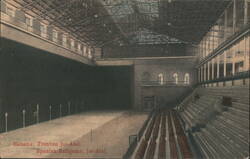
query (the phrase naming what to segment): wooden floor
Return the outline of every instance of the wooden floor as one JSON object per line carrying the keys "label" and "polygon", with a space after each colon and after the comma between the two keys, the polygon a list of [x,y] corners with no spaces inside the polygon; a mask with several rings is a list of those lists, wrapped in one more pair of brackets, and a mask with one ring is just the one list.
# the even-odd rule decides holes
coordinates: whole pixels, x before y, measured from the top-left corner
{"label": "wooden floor", "polygon": [[70,157],[85,157],[87,158],[92,157],[97,158],[101,157],[110,158],[121,158],[128,148],[129,143],[128,139],[129,135],[136,134],[139,130],[147,117],[147,113],[126,111],[96,111],[94,112],[86,112],[81,114],[69,116],[31,126],[6,133],[0,134],[0,157],[4,158],[8,157],[35,158],[39,158],[43,157],[48,158],[57,157],[55,158]]}

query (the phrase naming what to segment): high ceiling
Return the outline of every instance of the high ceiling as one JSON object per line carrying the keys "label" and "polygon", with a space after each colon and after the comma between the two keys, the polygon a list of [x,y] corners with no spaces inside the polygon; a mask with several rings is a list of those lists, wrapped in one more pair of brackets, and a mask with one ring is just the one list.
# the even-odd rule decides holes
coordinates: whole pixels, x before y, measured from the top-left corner
{"label": "high ceiling", "polygon": [[[143,39],[138,38],[138,37],[147,37],[148,42],[151,34],[154,42],[154,37],[159,37],[167,42],[180,41],[188,43],[197,43],[221,14],[231,0],[14,0],[22,5],[22,10],[24,11],[31,10],[40,15],[39,18],[48,20],[52,25],[69,30],[74,33],[77,37],[86,42],[99,47],[111,44],[121,45],[126,44],[141,44]],[[143,33],[148,34],[144,36]]]}

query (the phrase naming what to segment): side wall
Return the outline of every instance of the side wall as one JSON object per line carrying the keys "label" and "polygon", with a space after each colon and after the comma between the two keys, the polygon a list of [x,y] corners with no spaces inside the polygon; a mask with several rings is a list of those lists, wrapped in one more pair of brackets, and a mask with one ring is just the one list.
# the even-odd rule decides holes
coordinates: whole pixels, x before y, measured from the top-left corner
{"label": "side wall", "polygon": [[[131,106],[131,98],[130,94],[131,90],[131,67],[127,66],[121,67],[104,67],[90,66],[40,50],[21,44],[12,41],[6,40],[0,52],[0,132],[5,131],[5,120],[4,113],[8,112],[8,130],[12,130],[23,126],[23,116],[22,111],[26,109],[25,118],[26,125],[36,124],[37,115],[37,104],[39,104],[39,122],[49,120],[50,116],[50,105],[51,107],[51,117],[52,119],[71,114],[94,109],[129,109]],[[69,103],[70,101],[70,112],[69,109]]]}
{"label": "side wall", "polygon": [[[158,102],[159,106],[173,106],[178,98],[185,93],[189,89],[192,84],[196,83],[196,73],[194,67],[196,63],[196,60],[192,58],[172,58],[174,59],[168,58],[170,59],[154,60],[139,60],[135,61],[134,69],[135,75],[134,79],[135,83],[134,107],[139,110],[142,109],[142,100],[143,96],[155,96],[158,98]],[[143,79],[143,75],[146,71],[149,75],[150,81],[158,81],[158,75],[162,72],[165,81],[174,81],[173,73],[178,73],[178,81],[184,81],[184,77],[185,73],[190,73],[190,85],[186,86],[177,85],[175,86],[170,86],[166,85],[160,86],[156,86],[144,87],[142,84]]]}

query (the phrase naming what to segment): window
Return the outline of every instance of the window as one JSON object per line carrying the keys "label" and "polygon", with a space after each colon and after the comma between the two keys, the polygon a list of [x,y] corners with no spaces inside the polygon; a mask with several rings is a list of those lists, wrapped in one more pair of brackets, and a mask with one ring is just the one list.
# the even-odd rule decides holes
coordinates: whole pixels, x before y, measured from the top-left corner
{"label": "window", "polygon": [[82,44],[78,43],[78,50],[81,51],[81,45]]}
{"label": "window", "polygon": [[158,74],[158,83],[161,85],[165,84],[164,83],[164,78],[162,73]]}
{"label": "window", "polygon": [[190,77],[189,73],[186,73],[184,77],[184,84],[190,84]]}
{"label": "window", "polygon": [[62,37],[62,42],[63,46],[67,47],[67,37],[68,36],[64,35]]}
{"label": "window", "polygon": [[73,39],[71,39],[71,49],[74,49],[75,48],[75,44]]}
{"label": "window", "polygon": [[40,28],[41,32],[41,36],[44,37],[46,37],[46,26],[42,24],[41,24]]}
{"label": "window", "polygon": [[87,56],[87,47],[85,46],[83,46],[83,52],[84,56]]}
{"label": "window", "polygon": [[32,26],[32,22],[31,18],[26,16],[25,18],[25,22],[27,26],[31,27]]}
{"label": "window", "polygon": [[173,74],[174,82],[176,84],[178,84],[178,74],[176,73]]}
{"label": "window", "polygon": [[89,48],[88,53],[88,57],[91,58],[92,58],[92,53],[91,48]]}
{"label": "window", "polygon": [[55,30],[54,29],[52,33],[53,41],[56,42],[57,42],[58,36],[58,32]]}
{"label": "window", "polygon": [[16,16],[15,15],[15,12],[13,8],[9,7],[8,6],[6,11],[7,15],[8,15],[12,17]]}

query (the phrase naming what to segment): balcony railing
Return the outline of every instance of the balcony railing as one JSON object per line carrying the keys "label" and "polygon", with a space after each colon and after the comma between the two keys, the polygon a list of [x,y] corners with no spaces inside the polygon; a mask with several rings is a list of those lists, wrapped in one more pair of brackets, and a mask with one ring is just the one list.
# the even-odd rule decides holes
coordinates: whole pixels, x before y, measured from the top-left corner
{"label": "balcony railing", "polygon": [[[67,39],[67,41],[63,41],[63,39],[61,35],[59,38],[59,33],[57,37],[53,36],[53,31],[49,32],[47,27],[46,31],[42,30],[41,27],[36,27],[28,25],[26,23],[24,20],[14,16],[11,16],[1,11],[1,17],[0,22],[6,24],[11,25],[11,26],[30,34],[46,41],[52,43],[56,45],[64,48],[75,54],[77,54],[86,58],[92,59],[93,55],[91,56],[85,56],[88,54],[83,51],[86,50],[82,47],[78,47],[78,45],[74,45],[74,47],[72,47],[70,43],[70,39]],[[82,46],[86,46],[84,44],[79,42]],[[61,34],[63,33],[61,32],[60,32]]]}
{"label": "balcony railing", "polygon": [[241,79],[250,78],[250,71],[243,71],[245,72],[240,72],[233,74],[235,75],[230,74],[224,77],[220,77],[215,79],[202,82],[199,83],[199,85],[206,84],[214,83],[219,82],[223,82],[237,80]]}
{"label": "balcony railing", "polygon": [[161,81],[163,82],[157,81],[136,81],[140,84],[139,85],[144,87],[151,86],[184,86],[188,87],[186,86],[191,86],[191,84],[187,81]]}

